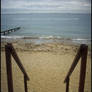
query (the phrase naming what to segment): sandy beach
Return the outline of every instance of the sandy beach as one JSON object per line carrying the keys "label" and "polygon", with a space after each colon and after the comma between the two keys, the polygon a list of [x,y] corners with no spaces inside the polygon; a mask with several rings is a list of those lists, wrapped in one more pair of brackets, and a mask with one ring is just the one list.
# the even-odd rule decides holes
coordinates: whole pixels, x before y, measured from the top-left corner
{"label": "sandy beach", "polygon": [[[27,43],[18,43],[14,42],[13,45],[16,50],[17,53],[28,74],[30,79],[28,82],[28,92],[65,92],[66,86],[66,85],[64,82],[65,77],[68,72],[69,69],[71,65],[79,47],[79,45],[70,44],[56,43],[37,44]],[[14,92],[24,92],[24,84],[23,75],[22,73],[15,62],[13,58],[12,59],[13,78],[13,82]],[[1,92],[8,92],[7,87],[7,80],[6,71],[5,54],[4,47],[6,43],[1,43],[1,48],[2,46],[1,53]],[[79,62],[75,69],[70,78],[70,84],[69,91],[72,92],[78,92],[79,77],[80,67],[80,62]],[[85,83],[85,91],[83,92],[91,92],[91,60],[90,53],[88,53],[87,62],[86,78]]]}
{"label": "sandy beach", "polygon": [[[70,79],[69,84],[69,92],[79,92],[79,84],[81,84],[80,91],[81,89],[85,90],[82,92],[91,92],[91,51],[92,53],[91,44],[91,40],[92,42],[91,35],[91,0],[1,0],[1,28],[0,32],[1,36],[1,92],[8,92],[8,84],[7,75],[11,75],[11,71],[7,73],[7,65],[6,65],[10,58],[6,57],[5,46],[7,43],[11,43],[14,47],[9,50],[11,53],[11,58],[12,68],[8,67],[12,71],[13,83],[13,92],[25,92],[25,77],[23,73],[28,75],[29,77],[29,81],[27,81],[27,86],[28,92],[66,92],[66,83],[64,83],[64,81],[66,77],[69,72],[69,70],[71,71],[69,79]],[[86,58],[86,48],[88,45],[87,62],[87,63],[85,67]],[[75,58],[76,54],[80,56],[77,57],[83,57],[78,61]],[[83,83],[84,79],[83,77],[85,77],[85,83],[84,88],[82,84]],[[74,70],[73,73],[72,71],[73,67],[77,64],[77,65]],[[8,79],[12,80],[11,76],[8,76]],[[18,67],[17,63],[20,63],[20,68]],[[80,46],[84,49],[79,50]],[[80,78],[80,71],[81,69],[81,74],[82,76]],[[19,59],[15,57],[17,57],[16,52],[18,55]],[[81,66],[81,59],[83,61]],[[70,69],[72,65],[73,66],[71,70],[70,70]],[[76,61],[74,64],[72,61]],[[11,84],[10,86],[11,90],[12,90]],[[24,73],[23,70],[27,71]],[[85,73],[85,68],[86,66],[86,71]],[[15,58],[17,61],[14,60]],[[21,63],[19,62],[18,61],[21,61]],[[21,67],[22,71],[20,70]],[[77,52],[79,51],[80,53]],[[81,83],[80,80],[82,81]]]}

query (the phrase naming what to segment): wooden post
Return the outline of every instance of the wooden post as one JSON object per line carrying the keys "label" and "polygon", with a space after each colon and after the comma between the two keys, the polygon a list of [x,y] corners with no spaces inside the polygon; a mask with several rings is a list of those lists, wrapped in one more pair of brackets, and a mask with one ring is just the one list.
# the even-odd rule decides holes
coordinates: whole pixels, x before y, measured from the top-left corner
{"label": "wooden post", "polygon": [[4,34],[5,36],[5,31]]}
{"label": "wooden post", "polygon": [[87,52],[88,48],[86,45],[84,45],[81,51],[82,56],[81,57],[81,64],[80,75],[79,88],[79,92],[84,92],[84,87],[85,81],[86,69],[87,56]]}
{"label": "wooden post", "polygon": [[66,81],[66,92],[69,92],[69,80],[70,82],[69,76]]}
{"label": "wooden post", "polygon": [[7,76],[8,88],[8,92],[13,92],[13,85],[12,74],[12,70],[11,59],[11,55],[8,45],[6,45],[5,48],[6,60],[6,66]]}
{"label": "wooden post", "polygon": [[27,87],[27,78],[24,74],[24,84],[25,92],[28,92]]}
{"label": "wooden post", "polygon": [[7,34],[9,34],[9,30],[7,30]]}
{"label": "wooden post", "polygon": [[13,32],[15,32],[15,29],[12,29]]}

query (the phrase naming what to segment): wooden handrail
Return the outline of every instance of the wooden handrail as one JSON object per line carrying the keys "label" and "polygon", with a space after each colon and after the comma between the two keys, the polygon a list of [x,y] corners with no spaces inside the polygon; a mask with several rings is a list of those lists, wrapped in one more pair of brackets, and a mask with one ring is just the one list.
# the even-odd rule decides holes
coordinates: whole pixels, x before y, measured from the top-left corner
{"label": "wooden handrail", "polygon": [[22,64],[14,48],[12,44],[10,43],[7,44],[7,45],[10,49],[12,55],[20,69],[27,78],[28,81],[29,79],[29,78],[25,70],[25,69]]}
{"label": "wooden handrail", "polygon": [[77,64],[79,59],[80,59],[81,53],[81,49],[83,45],[81,45],[74,59],[72,64],[66,77],[65,76],[64,84],[68,78],[68,76],[69,78],[72,73]]}
{"label": "wooden handrail", "polygon": [[11,43],[7,43],[7,45],[5,45],[5,49],[6,59],[6,66],[7,74],[8,88],[8,92],[13,92],[13,84],[12,71],[11,59],[11,55],[12,55],[20,69],[24,75],[24,80],[25,92],[28,92],[27,87],[27,80],[29,80],[29,78],[20,60],[12,44]]}
{"label": "wooden handrail", "polygon": [[76,66],[80,58],[83,58],[81,60],[81,64],[80,77],[79,88],[79,92],[84,92],[84,87],[85,79],[86,65],[87,58],[88,46],[84,44],[81,44],[79,49],[76,55],[72,64],[66,77],[65,78],[64,83],[66,83],[66,92],[69,92],[69,81],[70,77]]}

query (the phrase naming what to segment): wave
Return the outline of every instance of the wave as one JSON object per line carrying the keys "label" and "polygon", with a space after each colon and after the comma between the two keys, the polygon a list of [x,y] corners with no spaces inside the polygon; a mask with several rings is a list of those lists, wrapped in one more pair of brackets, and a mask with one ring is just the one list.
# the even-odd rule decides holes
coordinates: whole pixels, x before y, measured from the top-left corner
{"label": "wave", "polygon": [[14,39],[19,38],[23,38],[25,36],[1,36],[1,38],[3,38],[10,39],[10,38]]}
{"label": "wave", "polygon": [[75,38],[63,38],[60,36],[55,36],[49,35],[51,36],[1,36],[1,39],[9,39],[10,41],[10,39],[14,40],[18,39],[29,40],[37,39],[35,40],[51,40],[49,39],[53,40],[56,40],[60,42],[64,41],[65,42],[71,42],[81,44],[90,44],[91,43],[91,39]]}
{"label": "wave", "polygon": [[46,39],[54,38],[54,36],[42,36],[38,38],[41,38],[39,39],[48,38]]}
{"label": "wave", "polygon": [[74,38],[76,39],[72,38],[68,38],[59,36],[48,35],[50,36],[41,35],[43,36],[1,36],[1,38],[15,38],[13,39],[19,38],[30,39],[34,38],[41,39],[46,39],[44,38],[49,39],[55,39],[53,38],[59,39],[63,39],[75,41],[85,41],[83,40],[87,41],[91,41],[91,39],[86,38],[88,39],[84,38],[86,39],[80,38]]}
{"label": "wave", "polygon": [[51,39],[56,38],[62,38],[59,36],[1,36],[1,38],[10,38],[14,39],[18,38],[29,39],[35,38],[38,39],[49,39],[53,38]]}
{"label": "wave", "polygon": [[84,39],[78,38],[76,39],[72,39],[72,42],[82,44],[91,44],[91,39]]}
{"label": "wave", "polygon": [[75,40],[80,41],[80,40],[83,41],[84,40],[91,41],[91,39],[84,39],[78,38],[76,39],[72,39],[74,42]]}

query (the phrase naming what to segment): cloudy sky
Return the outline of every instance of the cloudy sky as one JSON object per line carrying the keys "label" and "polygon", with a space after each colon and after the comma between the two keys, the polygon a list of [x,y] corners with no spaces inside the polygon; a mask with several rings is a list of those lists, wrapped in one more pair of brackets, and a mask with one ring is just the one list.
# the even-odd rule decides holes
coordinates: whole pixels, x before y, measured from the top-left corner
{"label": "cloudy sky", "polygon": [[90,13],[91,11],[91,0],[1,0],[1,12],[4,13],[33,13],[31,12],[36,13]]}

